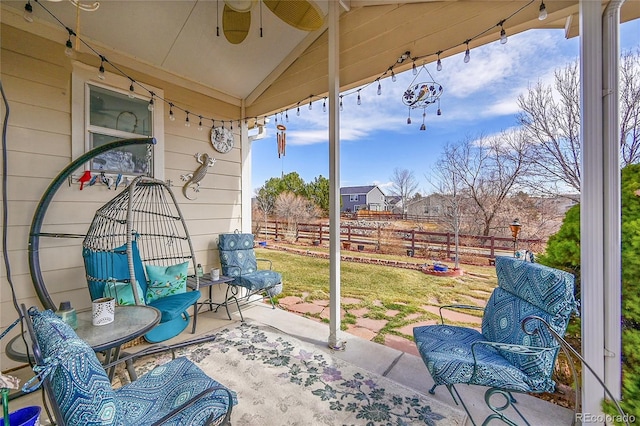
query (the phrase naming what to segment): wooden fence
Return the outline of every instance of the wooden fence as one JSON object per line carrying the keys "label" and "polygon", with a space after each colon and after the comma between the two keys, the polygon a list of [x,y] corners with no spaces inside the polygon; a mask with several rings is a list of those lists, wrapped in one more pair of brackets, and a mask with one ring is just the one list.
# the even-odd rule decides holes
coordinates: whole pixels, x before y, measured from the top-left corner
{"label": "wooden fence", "polygon": [[[342,223],[340,232],[343,248],[374,251],[406,251],[407,255],[423,257],[444,257],[448,259],[455,255],[455,237],[453,232],[437,232],[419,231],[411,229],[396,229],[380,225],[374,227],[353,225],[349,223]],[[294,231],[287,227],[286,223],[275,221],[268,221],[265,226],[265,221],[253,221],[257,239],[280,239],[288,241],[305,242],[316,245],[320,245],[329,241],[329,225],[317,223],[299,223]],[[511,237],[483,236],[459,234],[459,255],[463,255],[493,258],[497,255],[512,254],[516,245]],[[518,248],[539,251],[543,241],[538,239],[518,239],[517,244]]]}

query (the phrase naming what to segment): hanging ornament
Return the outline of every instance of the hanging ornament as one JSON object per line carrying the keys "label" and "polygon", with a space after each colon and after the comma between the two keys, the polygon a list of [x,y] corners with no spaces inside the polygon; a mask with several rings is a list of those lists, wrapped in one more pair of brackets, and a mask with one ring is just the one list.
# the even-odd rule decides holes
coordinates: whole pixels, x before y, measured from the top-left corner
{"label": "hanging ornament", "polygon": [[[409,107],[409,115],[407,120],[407,124],[411,124],[411,109],[423,109],[423,121],[420,130],[426,130],[425,120],[426,112],[426,108],[430,105],[438,103],[438,111],[440,111],[440,98],[443,92],[443,86],[434,81],[427,68],[423,65],[410,85],[403,94],[402,99],[403,104]],[[431,79],[431,81],[416,82],[423,70],[425,70]]]}
{"label": "hanging ornament", "polygon": [[283,124],[278,124],[277,127],[278,130],[277,137],[278,158],[280,158],[286,154],[286,128]]}

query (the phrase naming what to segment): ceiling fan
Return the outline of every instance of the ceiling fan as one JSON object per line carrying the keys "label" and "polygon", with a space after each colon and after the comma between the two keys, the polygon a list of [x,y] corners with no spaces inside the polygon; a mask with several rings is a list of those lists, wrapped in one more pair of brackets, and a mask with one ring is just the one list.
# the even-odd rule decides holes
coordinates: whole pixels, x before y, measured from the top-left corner
{"label": "ceiling fan", "polygon": [[232,44],[239,44],[243,42],[247,36],[251,25],[251,9],[260,1],[276,15],[280,19],[295,28],[305,31],[313,31],[322,27],[324,20],[323,12],[313,0],[224,0],[223,18],[222,21],[225,38]]}

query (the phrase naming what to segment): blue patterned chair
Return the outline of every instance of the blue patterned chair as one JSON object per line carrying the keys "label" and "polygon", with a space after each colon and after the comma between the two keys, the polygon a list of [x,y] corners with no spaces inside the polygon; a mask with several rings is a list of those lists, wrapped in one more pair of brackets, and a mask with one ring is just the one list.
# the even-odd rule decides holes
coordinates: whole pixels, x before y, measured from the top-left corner
{"label": "blue patterned chair", "polygon": [[[552,392],[556,386],[551,376],[560,346],[552,333],[535,318],[543,318],[561,337],[565,333],[571,313],[576,309],[573,275],[556,269],[510,257],[497,257],[495,263],[499,286],[493,291],[484,309],[481,332],[469,328],[445,325],[415,327],[413,331],[415,342],[422,358],[435,382],[429,393],[433,394],[437,386],[445,385],[457,404],[456,395],[471,418],[468,408],[453,385],[460,384],[480,385],[489,387],[485,394],[485,401],[493,412],[484,422],[498,417],[509,424],[514,424],[503,411],[511,405],[522,418],[511,392]],[[495,407],[489,402],[494,393],[503,395],[507,402],[505,406]],[[440,308],[458,308],[483,309],[474,306],[453,305]]]}
{"label": "blue patterned chair", "polygon": [[[234,278],[227,290],[227,301],[238,297],[238,287],[246,288],[247,294],[242,297],[247,299],[254,294],[266,293],[269,297],[273,307],[275,307],[273,297],[282,291],[282,278],[281,274],[272,270],[272,264],[270,260],[256,258],[254,247],[254,234],[241,233],[219,234],[218,246],[223,275]],[[258,269],[258,261],[269,262],[269,269]],[[241,311],[239,311],[241,318],[243,319]]]}
{"label": "blue patterned chair", "polygon": [[118,389],[113,389],[104,368],[89,345],[77,337],[74,331],[50,310],[41,312],[34,308],[27,309],[22,305],[33,347],[36,364],[34,371],[38,374],[22,388],[27,393],[42,384],[52,404],[54,417],[58,425],[190,425],[229,424],[232,408],[237,402],[235,394],[208,376],[187,358],[181,357],[159,366],[137,380]]}

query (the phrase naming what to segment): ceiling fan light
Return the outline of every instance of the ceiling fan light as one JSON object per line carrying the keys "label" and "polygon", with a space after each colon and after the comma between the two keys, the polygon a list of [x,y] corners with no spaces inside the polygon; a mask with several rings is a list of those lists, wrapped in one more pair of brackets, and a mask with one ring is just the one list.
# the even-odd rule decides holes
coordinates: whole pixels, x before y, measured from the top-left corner
{"label": "ceiling fan light", "polygon": [[253,6],[257,3],[257,0],[224,0],[225,5],[237,12],[243,13],[250,11]]}

